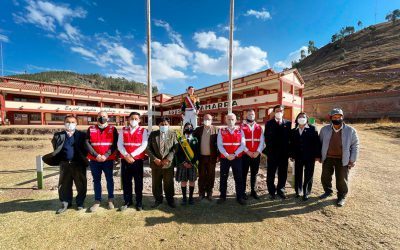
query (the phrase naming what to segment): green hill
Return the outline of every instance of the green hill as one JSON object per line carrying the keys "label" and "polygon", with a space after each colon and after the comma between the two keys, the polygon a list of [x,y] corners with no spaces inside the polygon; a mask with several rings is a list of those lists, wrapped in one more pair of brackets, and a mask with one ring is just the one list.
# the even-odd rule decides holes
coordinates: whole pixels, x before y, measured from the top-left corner
{"label": "green hill", "polygon": [[[138,94],[146,95],[147,91],[147,85],[143,83],[128,80],[124,78],[118,78],[108,77],[98,74],[80,74],[72,72],[66,71],[50,71],[46,72],[43,72],[31,74],[22,74],[9,76],[17,78],[44,82],[60,84],[64,84],[73,86],[86,87],[107,90],[135,93]],[[153,87],[153,93],[155,94],[159,93],[157,87]]]}

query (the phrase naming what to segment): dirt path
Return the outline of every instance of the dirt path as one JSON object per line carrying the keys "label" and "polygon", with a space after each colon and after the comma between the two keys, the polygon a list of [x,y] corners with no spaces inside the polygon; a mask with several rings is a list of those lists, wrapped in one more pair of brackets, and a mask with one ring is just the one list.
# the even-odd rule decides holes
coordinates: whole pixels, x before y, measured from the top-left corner
{"label": "dirt path", "polygon": [[[159,248],[231,248],[280,249],[294,248],[351,249],[369,249],[373,248],[400,249],[400,185],[398,181],[400,174],[399,161],[400,143],[398,138],[379,134],[379,130],[372,130],[368,125],[357,125],[361,142],[361,156],[356,168],[351,171],[351,188],[348,202],[344,208],[336,208],[333,198],[322,202],[315,197],[322,192],[320,181],[321,165],[317,163],[316,168],[313,196],[308,203],[293,199],[293,190],[288,188],[291,198],[285,201],[270,201],[264,196],[257,202],[251,199],[247,206],[241,207],[232,199],[224,205],[203,201],[191,207],[179,206],[175,209],[170,209],[163,205],[157,211],[148,208],[152,201],[151,195],[145,197],[145,211],[139,213],[133,210],[123,213],[101,209],[96,215],[71,210],[59,216],[54,214],[54,209],[58,207],[57,190],[33,191],[35,173],[32,169],[35,155],[49,151],[48,140],[25,142],[23,148],[17,146],[22,142],[0,141],[0,156],[2,160],[0,167],[0,245],[2,249],[51,248],[88,248],[99,249],[142,248],[146,247]],[[48,169],[48,179],[55,178],[57,173],[55,169]],[[94,198],[90,191],[87,201],[88,206]],[[121,202],[119,194],[117,202]]]}

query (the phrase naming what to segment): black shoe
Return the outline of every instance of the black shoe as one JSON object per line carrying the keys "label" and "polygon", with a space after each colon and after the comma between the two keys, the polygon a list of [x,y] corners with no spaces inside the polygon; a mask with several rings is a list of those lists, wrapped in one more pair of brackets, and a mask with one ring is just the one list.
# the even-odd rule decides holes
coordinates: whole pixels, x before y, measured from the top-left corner
{"label": "black shoe", "polygon": [[207,200],[211,202],[213,200],[212,195],[208,194],[206,197]]}
{"label": "black shoe", "polygon": [[298,195],[296,192],[295,198],[300,198],[301,197],[299,193]]}
{"label": "black shoe", "polygon": [[243,199],[241,198],[236,201],[241,205],[246,205],[246,201]]}
{"label": "black shoe", "polygon": [[168,201],[168,206],[172,208],[176,208],[175,202],[174,201],[170,201],[169,203]]}
{"label": "black shoe", "polygon": [[155,203],[150,207],[152,208],[156,208],[164,202],[161,201],[155,201]]}
{"label": "black shoe", "polygon": [[77,205],[77,210],[79,211],[84,210],[84,205]]}
{"label": "black shoe", "polygon": [[285,200],[287,198],[285,194],[283,193],[279,193],[277,194],[281,199]]}
{"label": "black shoe", "polygon": [[321,199],[325,199],[333,195],[332,193],[326,192],[318,197]]}
{"label": "black shoe", "polygon": [[190,199],[189,197],[189,202],[188,200],[189,205],[194,205],[194,200],[192,196]]}
{"label": "black shoe", "polygon": [[339,207],[343,207],[345,204],[345,198],[338,198],[337,202],[337,206]]}
{"label": "black shoe", "polygon": [[246,193],[244,193],[242,197],[243,197],[243,200],[248,200],[248,197]]}
{"label": "black shoe", "polygon": [[269,197],[270,200],[275,200],[276,199],[276,195],[274,194],[270,194]]}
{"label": "black shoe", "polygon": [[217,202],[217,204],[223,204],[226,200],[226,198],[219,198]]}
{"label": "black shoe", "polygon": [[258,195],[255,191],[252,191],[251,194],[252,197],[257,200],[260,199]]}
{"label": "black shoe", "polygon": [[308,195],[304,195],[302,199],[304,201],[305,201],[309,200],[309,196]]}
{"label": "black shoe", "polygon": [[183,198],[181,202],[181,205],[185,205],[183,206],[187,205],[187,199],[185,198]]}

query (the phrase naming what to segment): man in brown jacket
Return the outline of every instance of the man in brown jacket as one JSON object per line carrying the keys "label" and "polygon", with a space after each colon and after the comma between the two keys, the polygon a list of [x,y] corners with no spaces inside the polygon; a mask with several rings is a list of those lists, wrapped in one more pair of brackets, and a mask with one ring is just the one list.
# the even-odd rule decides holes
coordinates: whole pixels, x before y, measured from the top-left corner
{"label": "man in brown jacket", "polygon": [[217,140],[218,132],[218,128],[212,125],[212,117],[210,114],[206,114],[203,119],[203,125],[195,129],[193,136],[196,137],[200,145],[199,150],[200,157],[199,158],[199,179],[198,183],[199,191],[199,196],[201,200],[207,197],[208,200],[212,201],[212,193],[214,185],[215,177],[215,170],[218,154]]}

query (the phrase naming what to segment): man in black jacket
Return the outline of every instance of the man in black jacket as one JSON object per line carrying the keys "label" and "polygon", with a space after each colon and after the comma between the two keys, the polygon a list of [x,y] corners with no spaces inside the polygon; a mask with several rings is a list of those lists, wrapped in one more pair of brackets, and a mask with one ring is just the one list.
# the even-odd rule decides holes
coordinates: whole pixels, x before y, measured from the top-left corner
{"label": "man in black jacket", "polygon": [[[266,146],[262,153],[267,154],[267,186],[270,197],[270,199],[275,199],[276,193],[281,199],[286,199],[285,188],[287,177],[289,153],[289,143],[291,131],[291,122],[287,120],[283,119],[284,107],[283,105],[278,105],[274,107],[275,118],[266,122],[264,134]],[[275,187],[275,174],[278,170],[278,183]]]}
{"label": "man in black jacket", "polygon": [[51,153],[44,156],[43,161],[47,164],[53,166],[60,165],[60,174],[58,188],[59,198],[62,203],[61,208],[57,210],[57,214],[65,212],[72,204],[73,194],[72,186],[74,181],[77,191],[76,202],[78,210],[82,210],[84,206],[84,201],[86,197],[87,189],[86,168],[88,164],[86,156],[86,151],[84,146],[85,138],[85,133],[78,130],[76,130],[77,120],[73,115],[67,115],[64,120],[65,130],[54,134],[52,141],[54,151]]}

